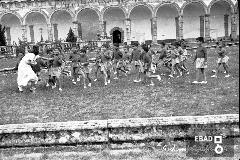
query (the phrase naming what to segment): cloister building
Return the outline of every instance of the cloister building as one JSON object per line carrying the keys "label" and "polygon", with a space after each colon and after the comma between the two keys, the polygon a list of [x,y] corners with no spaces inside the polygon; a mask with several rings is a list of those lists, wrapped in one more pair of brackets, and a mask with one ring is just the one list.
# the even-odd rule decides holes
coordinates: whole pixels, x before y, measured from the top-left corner
{"label": "cloister building", "polygon": [[41,40],[41,34],[44,40],[52,41],[61,40],[65,40],[71,26],[76,36],[83,41],[96,40],[97,34],[112,36],[115,40],[119,39],[123,42],[140,41],[152,40],[154,42],[165,39],[180,39],[195,38],[200,36],[206,39],[221,37],[230,37],[236,40],[239,34],[239,17],[238,2],[235,0],[2,0],[0,3],[0,23],[6,27],[6,36],[8,44],[12,44],[14,41],[18,43],[18,39],[30,42],[37,42]]}

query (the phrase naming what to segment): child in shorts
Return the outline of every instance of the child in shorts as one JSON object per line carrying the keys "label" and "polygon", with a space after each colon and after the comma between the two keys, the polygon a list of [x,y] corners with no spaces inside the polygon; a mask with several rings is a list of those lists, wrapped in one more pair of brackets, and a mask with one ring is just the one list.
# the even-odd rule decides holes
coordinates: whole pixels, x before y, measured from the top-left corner
{"label": "child in shorts", "polygon": [[227,57],[227,52],[225,48],[224,49],[223,45],[218,45],[217,51],[216,51],[218,54],[217,66],[216,70],[215,75],[211,76],[211,77],[216,78],[219,72],[219,69],[222,64],[225,70],[227,75],[224,76],[226,77],[230,77],[230,76],[227,63],[229,59],[228,55]]}

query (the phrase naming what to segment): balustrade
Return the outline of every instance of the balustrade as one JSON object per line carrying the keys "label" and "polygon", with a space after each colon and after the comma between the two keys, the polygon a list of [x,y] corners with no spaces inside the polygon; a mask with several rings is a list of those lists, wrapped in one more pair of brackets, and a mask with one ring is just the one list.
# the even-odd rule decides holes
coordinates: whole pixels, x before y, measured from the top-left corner
{"label": "balustrade", "polygon": [[72,6],[73,7],[77,5],[97,4],[101,5],[102,4],[108,4],[112,5],[117,4],[124,4],[141,2],[152,3],[157,3],[155,2],[163,3],[182,2],[185,0],[74,0],[76,1],[67,0],[63,1],[57,0],[52,1],[48,0],[44,1],[40,0],[18,0],[20,1],[12,0],[6,0],[0,2],[0,8],[8,9],[11,8],[19,8],[34,7],[44,7],[48,5],[50,6],[63,7],[68,8]]}

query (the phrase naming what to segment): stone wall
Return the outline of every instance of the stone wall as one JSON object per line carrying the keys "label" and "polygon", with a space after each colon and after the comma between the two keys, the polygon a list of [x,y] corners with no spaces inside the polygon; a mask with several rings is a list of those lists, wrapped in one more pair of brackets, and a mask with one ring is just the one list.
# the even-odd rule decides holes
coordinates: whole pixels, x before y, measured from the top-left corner
{"label": "stone wall", "polygon": [[101,120],[97,121],[67,122],[36,123],[34,124],[13,124],[0,126],[0,148],[13,147],[40,146],[63,145],[86,144],[99,144],[122,143],[130,143],[154,141],[158,141],[180,139],[186,139],[193,138],[207,128],[211,129],[210,134],[206,130],[206,134],[230,136],[231,137],[239,136],[239,118],[237,114],[232,114],[228,115],[218,115],[200,116],[166,117],[144,118],[123,119]]}

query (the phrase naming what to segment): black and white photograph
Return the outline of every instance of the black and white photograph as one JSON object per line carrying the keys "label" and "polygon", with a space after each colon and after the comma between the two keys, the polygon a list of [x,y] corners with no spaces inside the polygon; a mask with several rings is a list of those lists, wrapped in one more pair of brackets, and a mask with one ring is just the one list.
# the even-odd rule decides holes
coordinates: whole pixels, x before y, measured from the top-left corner
{"label": "black and white photograph", "polygon": [[240,160],[239,99],[239,15],[238,0],[0,0],[0,160],[221,160]]}

